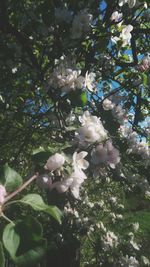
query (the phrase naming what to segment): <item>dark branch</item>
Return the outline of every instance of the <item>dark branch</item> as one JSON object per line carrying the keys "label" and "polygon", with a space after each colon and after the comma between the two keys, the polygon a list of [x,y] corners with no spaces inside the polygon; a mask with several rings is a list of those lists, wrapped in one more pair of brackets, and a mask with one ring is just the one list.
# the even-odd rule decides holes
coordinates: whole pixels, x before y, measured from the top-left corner
{"label": "dark branch", "polygon": [[137,126],[139,122],[141,111],[141,103],[142,105],[141,101],[142,103],[141,99],[142,100],[141,96],[142,98],[141,92],[141,88],[139,88],[139,92],[137,96],[137,100],[135,110],[135,115],[133,125],[133,127]]}

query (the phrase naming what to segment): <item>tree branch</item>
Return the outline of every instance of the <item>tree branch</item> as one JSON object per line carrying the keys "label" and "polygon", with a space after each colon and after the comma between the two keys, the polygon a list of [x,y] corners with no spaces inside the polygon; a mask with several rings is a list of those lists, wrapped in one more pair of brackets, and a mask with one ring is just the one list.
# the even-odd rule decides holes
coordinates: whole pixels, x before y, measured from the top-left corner
{"label": "tree branch", "polygon": [[34,175],[27,181],[19,188],[10,194],[5,198],[4,203],[5,203],[15,196],[28,186],[31,182],[37,178],[39,174],[37,173]]}

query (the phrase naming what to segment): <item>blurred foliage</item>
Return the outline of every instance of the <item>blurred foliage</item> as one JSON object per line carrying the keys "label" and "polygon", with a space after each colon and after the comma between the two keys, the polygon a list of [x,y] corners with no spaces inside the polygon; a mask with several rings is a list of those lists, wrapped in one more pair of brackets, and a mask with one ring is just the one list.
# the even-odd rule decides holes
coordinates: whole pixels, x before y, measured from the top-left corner
{"label": "blurred foliage", "polygon": [[[148,136],[142,128],[148,117],[150,91],[149,93],[150,77],[149,71],[137,72],[136,67],[145,53],[149,52],[150,36],[148,31],[150,25],[148,17],[150,11],[143,9],[142,0],[140,6],[129,9],[126,4],[122,10],[125,24],[132,24],[134,28],[132,35],[132,47],[123,47],[121,43],[112,44],[110,40],[113,31],[117,31],[116,24],[112,25],[110,21],[110,16],[116,9],[120,11],[116,1],[105,1],[107,5],[103,10],[103,1],[92,0],[88,1],[60,0],[0,0],[0,6],[0,129],[1,151],[0,162],[3,168],[7,168],[13,179],[9,180],[10,191],[21,184],[21,176],[24,182],[37,171],[43,172],[43,165],[47,158],[56,152],[64,151],[72,154],[76,148],[72,142],[75,130],[78,125],[77,119],[70,127],[67,119],[71,111],[78,117],[86,110],[101,118],[114,143],[120,150],[124,172],[128,179],[124,179],[117,171],[108,169],[97,176],[93,183],[93,178],[88,178],[85,187],[91,202],[98,202],[103,201],[103,205],[95,204],[94,208],[74,199],[68,193],[61,195],[56,192],[49,193],[38,188],[35,183],[18,196],[22,197],[25,193],[42,193],[45,202],[62,209],[69,200],[72,208],[78,208],[81,218],[88,216],[90,222],[85,227],[83,222],[74,217],[63,217],[61,226],[52,218],[28,209],[16,202],[12,209],[6,209],[6,215],[14,220],[23,220],[19,223],[22,231],[30,231],[28,236],[21,233],[21,241],[20,246],[12,257],[17,264],[24,265],[24,257],[20,264],[17,259],[22,253],[26,252],[25,260],[33,253],[37,243],[41,245],[36,252],[36,262],[40,261],[45,252],[50,262],[54,261],[52,255],[61,260],[69,258],[71,267],[73,267],[74,254],[72,255],[71,247],[75,250],[81,247],[81,266],[100,266],[100,260],[103,267],[116,267],[119,253],[123,255],[136,255],[136,250],[128,246],[127,234],[130,230],[132,223],[139,222],[140,228],[136,236],[141,246],[141,255],[137,252],[138,260],[142,255],[149,256],[149,242],[150,236],[149,227],[150,223],[149,208],[149,202],[145,198],[143,187],[144,181],[149,179],[149,169],[144,166],[139,155],[129,155],[127,151],[128,146],[125,140],[120,140],[118,133],[119,123],[115,120],[110,111],[102,109],[102,101],[104,97],[113,95],[115,90],[125,97],[121,104],[133,118],[129,123],[133,129],[137,131],[141,140],[148,140]],[[75,67],[80,70],[83,77],[87,71],[96,73],[96,79],[98,83],[97,91],[91,93],[84,90],[72,91],[66,94],[49,86],[49,78],[55,67],[55,62],[63,56],[68,56],[71,60],[75,57]],[[64,22],[58,23],[55,17],[55,8],[67,8],[74,15],[83,9],[87,9],[93,16],[94,22],[91,31],[77,39],[71,39],[71,24]],[[110,252],[109,257],[103,250],[100,242],[103,234],[99,227],[88,235],[88,228],[100,221],[106,224],[107,229],[116,231],[122,240],[118,249]],[[111,196],[117,197],[117,202],[124,205],[125,209],[122,213],[124,222],[113,220],[112,213],[121,213],[110,201]],[[132,183],[131,179],[132,173],[139,174],[141,178],[140,182]],[[27,244],[33,244],[28,252],[28,247],[22,249],[23,239],[27,237]],[[4,265],[3,249],[0,242],[0,265]],[[2,230],[5,225],[3,218],[0,223],[0,235],[2,238]],[[9,260],[10,252],[6,244],[6,256]],[[39,230],[40,234],[36,235],[36,230],[43,226],[43,232]],[[28,223],[28,212],[34,217]],[[10,233],[7,240],[14,246],[14,240],[9,240]],[[90,168],[89,172],[92,177],[94,170]],[[83,188],[82,195],[84,199],[86,193]],[[3,184],[4,174],[0,179]],[[145,266],[141,260],[140,267]],[[6,227],[14,228],[10,224]],[[39,259],[38,253],[42,255]]]}

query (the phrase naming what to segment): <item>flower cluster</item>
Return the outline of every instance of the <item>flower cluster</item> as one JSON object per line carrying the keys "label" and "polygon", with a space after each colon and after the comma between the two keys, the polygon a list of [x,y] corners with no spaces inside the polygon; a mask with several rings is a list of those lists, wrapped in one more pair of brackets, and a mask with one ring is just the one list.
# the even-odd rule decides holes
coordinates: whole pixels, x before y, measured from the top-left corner
{"label": "flower cluster", "polygon": [[81,74],[81,70],[77,69],[75,66],[71,66],[63,57],[62,60],[59,64],[58,64],[49,78],[49,85],[56,89],[61,89],[61,91],[67,93],[73,90],[86,88],[92,92],[95,86],[95,74],[91,72],[92,73],[86,73],[85,77],[84,78]]}
{"label": "flower cluster", "polygon": [[133,26],[131,25],[128,25],[124,26],[120,35],[120,39],[122,40],[123,44],[123,46],[125,46],[129,44],[130,44],[131,36],[132,38],[131,31],[133,30]]}
{"label": "flower cluster", "polygon": [[127,3],[129,6],[129,8],[133,8],[135,6],[136,2],[136,0],[119,0],[119,6],[121,6],[121,7],[125,4]]}
{"label": "flower cluster", "polygon": [[120,22],[118,26],[121,26],[122,29],[120,34],[119,37],[115,36],[111,38],[112,42],[117,43],[115,42],[122,41],[122,46],[126,46],[130,44],[130,41],[132,37],[131,32],[133,30],[133,26],[129,24],[130,25],[119,25],[123,22]]}
{"label": "flower cluster", "polygon": [[119,103],[122,99],[121,98],[123,97],[117,96],[119,97],[115,96],[112,98],[108,98],[104,99],[102,104],[105,111],[106,110],[111,110],[112,112],[113,117],[117,119],[117,120],[120,124],[124,124],[124,123],[126,120],[126,113],[125,111]]}
{"label": "flower cluster", "polygon": [[107,138],[107,132],[104,128],[101,121],[100,120],[97,116],[93,116],[88,112],[90,111],[85,111],[83,115],[84,116],[80,116],[79,119],[81,123],[81,128],[80,126],[76,133],[76,139],[81,146],[86,146],[90,144],[92,144],[96,142],[101,142],[106,140]]}
{"label": "flower cluster", "polygon": [[111,16],[110,19],[112,21],[117,22],[121,21],[122,17],[123,14],[118,12],[119,11],[114,11]]}
{"label": "flower cluster", "polygon": [[141,142],[138,141],[138,134],[134,131],[127,125],[121,125],[119,129],[119,132],[122,137],[126,138],[128,142],[129,148],[128,152],[130,153],[134,153],[139,155],[146,161],[146,165],[149,165],[150,154],[150,150],[147,143],[143,141]]}
{"label": "flower cluster", "polygon": [[63,165],[65,161],[65,160],[64,156],[58,153],[56,153],[56,154],[52,156],[48,159],[46,163],[45,168],[46,169],[50,171],[55,171],[57,169],[61,168]]}
{"label": "flower cluster", "polygon": [[57,66],[51,76],[50,75],[49,84],[52,86],[56,89],[60,88],[62,92],[69,92],[73,90],[80,89],[84,88],[83,87],[84,82],[84,78],[80,75],[81,73],[81,71],[76,69],[69,68],[65,68],[62,64],[58,66]]}
{"label": "flower cluster", "polygon": [[118,243],[118,237],[114,234],[115,233],[111,231],[107,231],[105,236],[102,237],[103,245],[105,251],[106,249],[106,251],[110,249],[110,248],[117,247]]}
{"label": "flower cluster", "polygon": [[120,161],[119,151],[113,146],[111,141],[110,140],[106,142],[105,145],[101,144],[99,144],[94,150],[93,148],[92,154],[92,158],[91,160],[94,165],[97,165],[101,163],[107,163],[111,168],[115,168],[115,167]]}
{"label": "flower cluster", "polygon": [[[88,168],[89,164],[84,158],[86,157],[88,153],[84,151],[83,151],[79,153],[75,152],[73,155],[72,162],[72,173],[67,177],[63,177],[63,175],[60,176],[62,176],[60,181],[52,182],[52,179],[47,174],[38,177],[37,183],[43,188],[51,190],[55,189],[60,193],[65,193],[69,188],[71,192],[75,198],[79,198],[79,190],[81,185],[87,177],[83,171],[84,170]],[[61,154],[57,153],[48,158],[45,167],[46,170],[52,172],[60,170],[63,166],[65,162],[65,157]]]}

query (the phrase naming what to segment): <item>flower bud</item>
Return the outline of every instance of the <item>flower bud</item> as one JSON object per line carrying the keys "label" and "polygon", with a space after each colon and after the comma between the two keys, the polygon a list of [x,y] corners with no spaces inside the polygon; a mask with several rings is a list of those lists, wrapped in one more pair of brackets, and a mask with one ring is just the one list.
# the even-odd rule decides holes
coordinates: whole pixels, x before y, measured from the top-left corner
{"label": "flower bud", "polygon": [[45,174],[38,176],[37,181],[38,186],[44,189],[46,189],[50,188],[52,184],[52,180],[50,176],[49,178],[49,175]]}
{"label": "flower bud", "polygon": [[64,156],[58,153],[55,154],[48,159],[46,165],[45,164],[44,168],[50,171],[55,171],[57,169],[61,168],[63,165],[65,161],[65,160]]}
{"label": "flower bud", "polygon": [[3,204],[4,200],[5,197],[7,193],[6,194],[6,190],[4,186],[0,184],[0,204]]}

